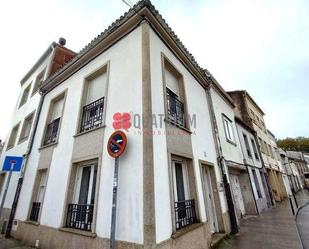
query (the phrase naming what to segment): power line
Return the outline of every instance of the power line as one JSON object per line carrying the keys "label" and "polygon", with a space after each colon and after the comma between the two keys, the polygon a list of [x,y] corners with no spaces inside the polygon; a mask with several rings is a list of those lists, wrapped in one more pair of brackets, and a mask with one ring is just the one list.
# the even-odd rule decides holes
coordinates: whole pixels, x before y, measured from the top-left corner
{"label": "power line", "polygon": [[121,0],[121,1],[131,8],[131,10],[132,8],[134,12],[139,16],[144,19],[144,16],[140,15],[133,7],[133,3],[129,0]]}

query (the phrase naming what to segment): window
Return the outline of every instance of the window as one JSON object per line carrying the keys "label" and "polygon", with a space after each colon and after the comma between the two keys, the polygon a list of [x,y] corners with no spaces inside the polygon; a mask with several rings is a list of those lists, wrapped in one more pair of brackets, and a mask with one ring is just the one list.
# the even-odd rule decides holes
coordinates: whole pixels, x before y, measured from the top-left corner
{"label": "window", "polygon": [[186,162],[182,161],[172,161],[173,172],[174,180],[174,188],[175,204],[174,202],[176,221],[176,230],[178,230],[194,223],[197,221],[196,217],[195,204],[194,199],[191,198],[189,183],[188,170]]}
{"label": "window", "polygon": [[265,154],[269,155],[269,153],[267,145],[265,141],[263,141],[264,151]]}
{"label": "window", "polygon": [[43,201],[46,188],[47,180],[47,169],[43,169],[45,170],[40,170],[38,171],[37,180],[36,180],[38,184],[37,184],[34,196],[34,200],[32,204],[30,214],[29,219],[36,222],[38,221],[39,216]]}
{"label": "window", "polygon": [[225,133],[227,140],[233,143],[235,143],[234,133],[233,132],[232,121],[229,119],[224,115],[223,116],[223,121]]}
{"label": "window", "polygon": [[185,112],[184,99],[184,93],[183,82],[181,74],[166,60],[165,61],[165,66],[164,71],[166,90],[167,115],[167,119],[171,121],[173,123],[182,127],[185,127],[185,121],[184,116]]}
{"label": "window", "polygon": [[27,117],[25,119],[23,123],[23,124],[21,132],[19,139],[19,141],[23,141],[27,139],[29,137],[30,133],[33,120],[34,116],[34,112],[32,113]]}
{"label": "window", "polygon": [[22,96],[20,101],[19,108],[27,102],[30,91],[31,85],[31,83],[30,83],[23,92]]}
{"label": "window", "polygon": [[272,148],[268,143],[269,154],[273,159],[274,157],[274,156]]}
{"label": "window", "polygon": [[245,144],[248,157],[252,158],[252,154],[250,148],[248,140],[247,135],[243,134],[243,136]]}
{"label": "window", "polygon": [[7,147],[7,149],[14,147],[17,137],[18,129],[19,131],[19,124],[20,126],[19,122],[12,130],[12,132],[11,132]]}
{"label": "window", "polygon": [[39,74],[36,79],[35,82],[32,92],[32,96],[37,92],[40,86],[43,82],[44,81],[45,69],[40,73]]}
{"label": "window", "polygon": [[73,198],[73,203],[68,203],[66,222],[66,227],[83,230],[90,231],[92,230],[93,213],[95,198],[95,193],[97,173],[97,165],[94,163],[89,163],[77,167],[76,174],[75,184]]}
{"label": "window", "polygon": [[251,138],[251,143],[253,148],[254,154],[256,159],[259,160],[259,157],[256,145],[254,140]]}
{"label": "window", "polygon": [[82,112],[80,128],[80,132],[87,131],[93,129],[102,125],[103,119],[103,115],[104,99],[106,94],[107,78],[106,67],[103,68],[96,73],[86,79],[84,95],[82,108]]}
{"label": "window", "polygon": [[255,185],[256,187],[258,198],[262,198],[261,190],[260,187],[256,172],[256,171],[254,168],[252,171]]}
{"label": "window", "polygon": [[43,145],[46,145],[51,144],[56,142],[57,140],[62,113],[63,109],[64,101],[64,94],[61,95],[61,96],[52,101],[50,109],[50,111],[44,137]]}
{"label": "window", "polygon": [[261,138],[259,137],[258,136],[259,145],[262,152],[264,152],[263,143]]}

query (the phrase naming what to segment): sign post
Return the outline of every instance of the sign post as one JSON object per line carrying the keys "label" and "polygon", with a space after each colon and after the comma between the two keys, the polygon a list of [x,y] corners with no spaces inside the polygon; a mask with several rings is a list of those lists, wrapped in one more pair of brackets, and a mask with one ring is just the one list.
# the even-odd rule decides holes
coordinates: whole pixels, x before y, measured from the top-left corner
{"label": "sign post", "polygon": [[127,139],[125,133],[121,131],[115,131],[110,137],[108,141],[107,148],[108,152],[110,156],[115,158],[114,176],[113,183],[113,188],[112,209],[111,225],[110,240],[110,249],[114,249],[115,247],[115,241],[116,221],[116,217],[117,199],[118,179],[119,157],[124,151],[126,147],[127,143]]}
{"label": "sign post", "polygon": [[6,197],[10,182],[13,170],[14,171],[20,171],[22,163],[23,158],[22,157],[18,157],[6,156],[3,166],[3,171],[9,171],[8,179],[7,179],[3,195],[0,207],[0,219],[1,217]]}

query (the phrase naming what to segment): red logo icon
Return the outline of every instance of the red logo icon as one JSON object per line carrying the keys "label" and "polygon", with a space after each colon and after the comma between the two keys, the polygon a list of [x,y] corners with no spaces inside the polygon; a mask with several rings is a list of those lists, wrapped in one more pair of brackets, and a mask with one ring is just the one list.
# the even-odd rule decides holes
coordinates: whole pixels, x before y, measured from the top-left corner
{"label": "red logo icon", "polygon": [[120,113],[118,112],[113,115],[114,122],[113,123],[113,128],[116,129],[125,129],[127,132],[131,125],[131,115],[128,113]]}

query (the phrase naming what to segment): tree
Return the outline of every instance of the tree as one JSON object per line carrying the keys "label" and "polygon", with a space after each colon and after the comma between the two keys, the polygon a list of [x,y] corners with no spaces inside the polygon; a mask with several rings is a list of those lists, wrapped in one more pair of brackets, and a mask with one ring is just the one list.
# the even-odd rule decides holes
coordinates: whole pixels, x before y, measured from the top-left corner
{"label": "tree", "polygon": [[298,151],[307,152],[309,153],[309,138],[303,137],[299,137],[295,138],[291,138],[279,139],[277,142],[278,147],[282,148],[284,150]]}

